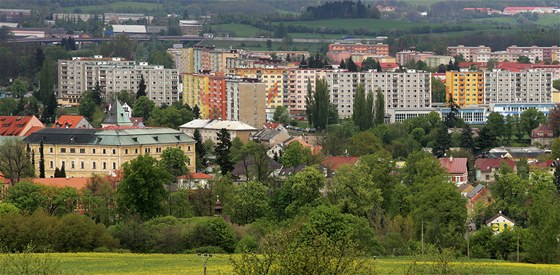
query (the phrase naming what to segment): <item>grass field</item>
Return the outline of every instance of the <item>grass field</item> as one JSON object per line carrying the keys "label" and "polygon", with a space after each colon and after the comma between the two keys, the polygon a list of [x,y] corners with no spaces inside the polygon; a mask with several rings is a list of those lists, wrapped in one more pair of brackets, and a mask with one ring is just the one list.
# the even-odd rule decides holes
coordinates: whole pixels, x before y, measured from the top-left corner
{"label": "grass field", "polygon": [[157,10],[160,6],[159,4],[155,3],[131,2],[118,1],[112,3],[101,5],[77,6],[62,9],[66,12],[73,12],[78,9],[85,13],[90,12],[105,12],[119,10],[123,10],[128,9],[133,11],[138,10],[150,11]]}
{"label": "grass field", "polygon": [[248,37],[254,37],[257,33],[262,32],[269,32],[250,25],[240,24],[215,24],[217,25],[212,25],[212,31],[220,33],[221,32],[227,32],[231,34],[233,35],[231,36]]}
{"label": "grass field", "polygon": [[[193,254],[136,254],[126,253],[122,254],[110,253],[54,253],[47,256],[59,260],[63,274],[202,274],[203,268],[202,259]],[[450,264],[453,269],[465,274],[560,274],[560,265],[542,265],[515,263],[491,260],[475,260],[467,262],[464,259]],[[367,263],[376,274],[403,274],[413,265],[411,258],[403,257],[388,258],[368,259]],[[229,257],[238,257],[238,255],[223,255],[217,254],[208,260],[208,274],[231,274],[232,268]],[[430,264],[425,262],[415,262],[420,266]]]}

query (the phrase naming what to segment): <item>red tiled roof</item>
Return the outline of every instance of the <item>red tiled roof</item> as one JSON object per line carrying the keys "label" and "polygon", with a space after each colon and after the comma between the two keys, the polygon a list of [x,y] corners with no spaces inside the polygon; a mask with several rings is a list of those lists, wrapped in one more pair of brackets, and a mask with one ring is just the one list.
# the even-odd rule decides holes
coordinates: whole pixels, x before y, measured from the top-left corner
{"label": "red tiled roof", "polygon": [[452,174],[462,174],[467,172],[467,158],[440,158],[439,160],[442,167]]}
{"label": "red tiled roof", "polygon": [[2,183],[9,184],[10,182],[11,181],[7,178],[0,172],[0,183]]}
{"label": "red tiled roof", "polygon": [[532,138],[545,137],[549,137],[548,135],[544,136],[539,136],[538,133],[549,134],[551,134],[553,138],[555,135],[553,134],[555,134],[551,127],[545,124],[541,124],[540,126],[536,128],[531,131],[531,136]]}
{"label": "red tiled roof", "polygon": [[183,179],[212,179],[213,177],[213,176],[208,174],[195,172],[196,173],[190,173],[186,175],[183,175],[176,178]]}
{"label": "red tiled roof", "polygon": [[459,68],[469,68],[474,65],[476,67],[486,67],[487,63],[485,62],[460,62],[458,65]]}
{"label": "red tiled roof", "polygon": [[34,183],[43,185],[47,186],[63,188],[61,187],[71,187],[80,190],[86,187],[89,182],[91,178],[87,177],[78,177],[76,178],[33,178],[32,181]]}
{"label": "red tiled roof", "polygon": [[341,166],[346,164],[351,165],[353,165],[357,163],[359,159],[359,157],[354,157],[334,156],[329,156],[325,158],[325,159],[321,164],[329,169],[334,171],[341,167]]}
{"label": "red tiled roof", "polygon": [[274,129],[278,128],[281,124],[280,123],[272,122],[266,122],[263,126],[265,127],[263,128],[270,129]]}
{"label": "red tiled roof", "polygon": [[34,116],[0,116],[0,135],[5,136],[17,136],[23,134],[21,133]]}
{"label": "red tiled roof", "polygon": [[379,63],[381,68],[384,69],[390,68],[389,69],[395,68],[399,68],[399,64],[395,63],[387,63],[381,62]]}
{"label": "red tiled roof", "polygon": [[44,127],[34,126],[32,126],[25,134],[25,136],[28,136],[35,132],[39,130],[44,129]]}
{"label": "red tiled roof", "polygon": [[530,166],[537,168],[549,168],[553,166],[554,160],[548,160],[544,162],[539,162],[539,161],[531,163]]}
{"label": "red tiled roof", "polygon": [[504,163],[509,167],[513,169],[516,165],[514,161],[510,159],[488,158],[480,158],[475,161],[475,167],[479,170],[484,172],[488,172],[492,171],[492,168],[497,169],[501,167],[502,163]]}
{"label": "red tiled roof", "polygon": [[532,66],[535,64],[529,64],[514,62],[499,62],[496,64],[496,68],[500,69],[514,72],[518,72],[524,70],[532,68]]}
{"label": "red tiled roof", "polygon": [[143,117],[130,117],[130,119],[133,124],[133,126],[137,126],[142,123],[143,125]]}
{"label": "red tiled roof", "polygon": [[119,130],[134,129],[138,129],[142,127],[137,126],[133,126],[115,125],[111,125],[101,128],[104,130]]}
{"label": "red tiled roof", "polygon": [[52,127],[53,128],[76,128],[76,127],[80,121],[85,118],[82,116],[81,116],[61,115]]}

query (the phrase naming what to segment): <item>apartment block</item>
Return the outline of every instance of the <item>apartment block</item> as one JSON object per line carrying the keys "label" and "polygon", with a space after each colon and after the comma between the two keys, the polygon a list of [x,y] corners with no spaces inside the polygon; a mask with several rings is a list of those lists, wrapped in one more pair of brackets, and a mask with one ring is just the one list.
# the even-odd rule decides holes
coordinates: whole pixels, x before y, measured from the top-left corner
{"label": "apartment block", "polygon": [[295,114],[304,114],[306,111],[306,98],[308,91],[308,85],[310,85],[311,90],[314,91],[315,89],[315,85],[317,80],[325,77],[327,70],[311,69],[293,69],[288,71],[288,91],[287,96],[284,97],[284,106],[288,107],[290,113]]}
{"label": "apartment block", "polygon": [[486,52],[487,53],[491,52],[491,48],[483,45],[473,47],[461,45],[457,45],[459,46],[448,46],[448,50],[451,56],[453,56],[462,55],[465,60],[468,61],[472,61],[472,55],[476,53]]}
{"label": "apartment block", "polygon": [[178,70],[174,69],[166,69],[162,66],[153,66],[145,62],[141,62],[137,64],[133,61],[127,61],[121,58],[104,58],[101,56],[96,56],[92,58],[75,57],[71,60],[58,60],[58,104],[65,105],[79,105],[79,101],[84,91],[93,90],[98,82],[102,90],[102,95],[105,99],[109,99],[122,90],[133,91],[137,90],[142,77],[144,78],[146,86],[146,95],[158,105],[165,104],[172,104],[180,99],[180,95],[178,91],[179,81]]}
{"label": "apartment block", "polygon": [[192,36],[198,36],[202,31],[202,25],[203,24],[198,21],[194,20],[180,20],[179,22],[179,26],[181,29],[183,35]]}
{"label": "apartment block", "polygon": [[327,58],[334,64],[339,64],[343,59],[347,59],[352,56],[360,56],[364,55],[373,56],[389,56],[389,45],[379,43],[375,44],[363,44],[359,43],[353,44],[344,44],[336,43],[328,45]]}
{"label": "apartment block", "polygon": [[268,112],[272,113],[277,106],[284,106],[284,96],[288,90],[288,73],[289,69],[285,68],[268,66],[264,68],[238,68],[234,69],[235,75],[244,78],[255,78],[266,85],[266,100]]}
{"label": "apartment block", "polygon": [[206,71],[199,74],[183,74],[183,102],[191,106],[199,105],[202,117],[212,119],[223,119],[227,116],[226,109],[226,79],[224,73],[213,73]]}
{"label": "apartment block", "polygon": [[405,51],[397,52],[396,55],[396,61],[399,65],[404,66],[411,61],[423,61],[425,62],[427,58],[434,55],[434,53],[432,52],[420,52],[411,50],[407,50]]}
{"label": "apartment block", "polygon": [[487,62],[492,59],[498,62],[516,62],[522,56],[526,56],[531,63],[539,62],[537,61],[542,60],[537,53],[527,51],[521,52],[516,52],[499,51],[495,52],[481,52],[472,54],[472,62]]}
{"label": "apartment block", "polygon": [[266,84],[258,82],[258,79],[240,78],[229,78],[226,80],[227,100],[227,120],[234,121],[239,121],[249,125],[259,130],[266,121]]}
{"label": "apartment block", "polygon": [[522,47],[514,45],[511,46],[507,48],[506,47],[506,52],[511,53],[526,53],[526,52],[530,53],[535,54],[539,61],[554,61],[553,56],[556,55],[560,55],[560,47],[556,46],[546,47],[540,47],[535,45],[528,47]]}
{"label": "apartment block", "polygon": [[472,72],[468,71],[462,72],[456,72],[448,71],[446,74],[446,101],[452,100],[461,107],[466,107],[471,105],[484,104],[484,72]]}
{"label": "apartment block", "polygon": [[540,71],[529,71],[513,72],[507,71],[496,70],[484,72],[484,104],[501,103],[552,103],[552,73]]}
{"label": "apartment block", "polygon": [[167,49],[167,51],[172,57],[176,68],[179,72],[179,74],[190,73],[194,73],[194,48],[182,48],[182,44],[178,44],[171,48]]}
{"label": "apartment block", "polygon": [[329,94],[331,101],[337,108],[340,118],[350,118],[353,112],[354,96],[359,83],[364,82],[366,92],[376,92],[378,89],[382,91],[385,99],[385,110],[400,108],[431,108],[431,80],[430,73],[411,70],[406,72],[367,72],[357,73],[337,71],[326,72],[326,78],[329,89]]}

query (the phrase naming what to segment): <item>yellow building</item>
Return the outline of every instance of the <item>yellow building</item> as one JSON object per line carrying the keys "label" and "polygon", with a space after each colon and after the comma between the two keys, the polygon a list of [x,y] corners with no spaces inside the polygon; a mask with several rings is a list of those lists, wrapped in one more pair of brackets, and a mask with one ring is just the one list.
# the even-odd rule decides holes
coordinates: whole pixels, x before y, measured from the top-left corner
{"label": "yellow building", "polygon": [[64,167],[67,177],[89,177],[93,174],[111,174],[121,169],[123,164],[143,154],[148,154],[158,159],[163,151],[168,148],[180,148],[186,154],[189,159],[188,167],[190,171],[195,171],[195,141],[187,135],[179,131],[167,128],[139,128],[133,129],[123,126],[108,130],[90,129],[46,128],[35,132],[24,139],[30,146],[36,157],[36,171],[39,171],[39,151],[41,140],[43,141],[45,176],[52,177],[56,168]]}
{"label": "yellow building", "polygon": [[288,70],[283,68],[235,68],[235,74],[241,77],[252,78],[257,78],[260,82],[264,83],[266,87],[267,109],[274,109],[278,106],[283,106],[284,104],[283,100],[285,92],[287,96],[288,91],[284,89],[285,87],[284,83],[287,82],[288,75],[287,77]]}
{"label": "yellow building", "polygon": [[452,99],[461,107],[466,107],[471,105],[484,104],[484,72],[446,72],[446,102]]}
{"label": "yellow building", "polygon": [[193,107],[196,105],[200,105],[200,96],[199,98],[200,93],[208,93],[209,79],[205,77],[202,77],[198,74],[187,73],[182,75],[183,85],[183,103]]}

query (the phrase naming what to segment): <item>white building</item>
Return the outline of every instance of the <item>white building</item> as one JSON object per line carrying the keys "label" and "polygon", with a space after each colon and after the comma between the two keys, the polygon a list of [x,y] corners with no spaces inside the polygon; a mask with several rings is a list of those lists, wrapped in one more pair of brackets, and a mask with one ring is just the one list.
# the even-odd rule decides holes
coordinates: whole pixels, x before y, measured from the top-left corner
{"label": "white building", "polygon": [[210,140],[216,145],[218,141],[218,134],[222,129],[226,129],[229,133],[232,140],[238,136],[242,142],[246,143],[252,135],[259,130],[244,123],[238,121],[218,120],[212,120],[196,119],[180,126],[179,127],[180,130],[191,137],[194,137],[194,133],[197,128],[201,136],[203,141]]}
{"label": "white building", "polygon": [[484,72],[484,104],[501,103],[552,103],[552,75],[550,72],[536,71],[529,71],[515,72],[496,70]]}

